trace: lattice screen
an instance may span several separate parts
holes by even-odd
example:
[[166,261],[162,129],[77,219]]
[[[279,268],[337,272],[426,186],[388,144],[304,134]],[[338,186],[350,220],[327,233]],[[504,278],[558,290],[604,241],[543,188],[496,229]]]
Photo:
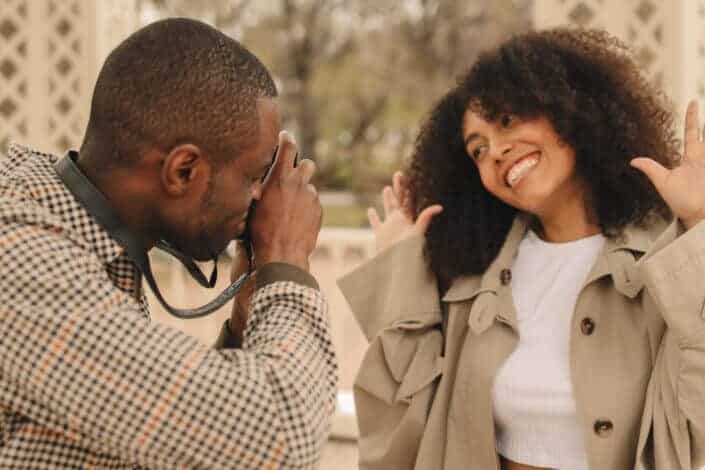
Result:
[[0,87],[0,149],[5,148],[11,136],[24,141],[28,136],[29,119],[28,114],[30,110],[28,93],[29,83],[29,37],[31,29],[24,27],[28,22],[27,0],[6,1],[0,8],[0,79],[3,83]]
[[80,144],[86,123],[91,93],[98,68],[106,52],[135,28],[138,18],[134,0],[0,0],[0,151],[4,151],[8,141],[19,141],[43,150],[60,153]]
[[685,80],[694,80],[692,94],[698,97],[701,103],[705,102],[705,26],[705,0],[697,0],[693,10],[688,17],[696,19],[690,26],[691,33],[694,37],[695,49],[691,55],[694,60],[688,63],[689,67],[686,67],[685,72],[687,76]]
[[672,38],[670,27],[672,9],[668,2],[657,0],[634,0],[624,3],[631,7],[626,18],[626,41],[634,49],[636,59],[641,66],[653,80],[655,84],[673,95],[675,91],[672,87],[673,79],[673,64],[669,52],[674,48],[669,42]]
[[95,21],[95,13],[92,9],[88,12],[84,1],[49,0],[46,5],[46,20],[48,24],[47,45],[49,71],[47,79],[48,85],[47,117],[49,150],[62,152],[79,144],[87,121],[88,102],[92,84],[87,80],[88,68],[95,67],[95,51],[91,50],[92,57],[87,57],[86,50],[89,42],[94,42],[95,38],[86,37],[84,23],[91,20]]
[[655,0],[535,0],[534,9],[534,27],[543,28],[561,25],[602,28],[607,30],[627,43],[633,51],[634,57],[649,77],[676,100],[677,88],[674,78],[675,68],[673,62],[679,58],[672,53],[677,46],[674,35],[676,12],[673,5],[678,2]]
[[536,28],[543,28],[566,24],[585,27],[603,27],[623,40],[633,49],[636,59],[650,77],[672,98],[676,109],[681,115],[688,100],[695,98],[701,102],[701,110],[705,110],[705,0],[534,0],[534,23]]

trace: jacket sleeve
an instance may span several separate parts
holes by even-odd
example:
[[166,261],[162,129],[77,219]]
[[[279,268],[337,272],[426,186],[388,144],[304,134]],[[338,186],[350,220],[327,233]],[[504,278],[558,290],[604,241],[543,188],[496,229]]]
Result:
[[413,469],[438,378],[442,372],[442,345],[440,305],[435,280],[426,268],[423,255],[423,237],[413,237],[391,247],[340,280],[339,285],[364,333],[370,342],[354,384],[354,393],[359,431],[359,461],[361,470]]
[[414,236],[403,240],[390,247],[339,280],[338,284],[350,306],[353,313],[368,341],[372,341],[382,329],[389,326],[400,318],[408,316],[440,316],[440,306],[436,280],[427,267],[423,256],[424,238],[420,236]]
[[241,349],[216,350],[183,333],[145,318],[134,298],[115,287],[94,255],[51,228],[10,223],[0,226],[0,339],[0,398],[3,409],[9,409],[66,437],[74,444],[152,469],[197,468],[223,469],[314,468],[326,437],[333,412],[336,386],[336,365],[326,317],[326,305],[319,290],[290,281],[272,281],[258,288],[252,299],[252,315]]
[[[641,271],[647,290],[664,318],[667,328],[663,336],[653,372],[650,387],[650,397],[652,420],[653,457],[657,470],[673,468],[665,462],[678,462],[679,468],[688,470],[705,466],[705,221],[682,234],[678,221],[672,225],[640,263]],[[681,235],[672,240],[680,231]]]

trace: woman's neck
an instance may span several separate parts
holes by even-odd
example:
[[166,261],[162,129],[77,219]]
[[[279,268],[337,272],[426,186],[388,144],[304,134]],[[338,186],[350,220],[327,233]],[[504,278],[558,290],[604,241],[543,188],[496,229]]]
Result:
[[586,220],[567,220],[547,221],[540,219],[538,228],[537,226],[537,233],[543,240],[554,243],[564,243],[584,238],[601,233],[601,229],[599,225],[590,222]]
[[542,208],[541,212],[534,215],[538,220],[537,234],[546,241],[557,243],[570,242],[603,232],[589,206],[589,199],[586,195],[586,190],[583,185],[578,184],[563,192],[560,197],[556,196],[551,204]]
[[549,242],[560,243],[573,241],[597,234],[602,232],[601,228],[591,215],[587,205],[582,197],[565,200],[563,204],[553,208],[553,210],[537,215],[538,222],[537,233],[544,240]]

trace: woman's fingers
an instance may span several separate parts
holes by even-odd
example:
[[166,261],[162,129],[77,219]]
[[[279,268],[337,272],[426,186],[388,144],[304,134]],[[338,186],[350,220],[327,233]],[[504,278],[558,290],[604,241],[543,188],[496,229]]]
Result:
[[686,110],[684,144],[684,158],[687,159],[693,156],[694,148],[700,141],[700,129],[698,111],[698,102],[695,100],[691,100]]
[[393,174],[393,193],[400,207],[404,207],[405,197],[405,190],[403,185],[402,174],[399,170]]
[[415,226],[421,233],[425,233],[431,221],[434,217],[442,212],[443,208],[441,205],[436,204],[428,207],[423,210],[419,215],[416,221]]
[[367,215],[370,225],[373,230],[375,230],[381,225],[381,221],[376,209],[372,208],[368,208],[367,211]]
[[643,157],[639,157],[631,160],[630,164],[644,173],[652,182],[659,193],[664,196],[663,192],[665,188],[670,171],[661,164],[650,158]]
[[385,186],[382,193],[383,205],[385,214],[385,218],[389,216],[391,212],[399,207],[398,202],[394,194],[392,187],[388,186]]

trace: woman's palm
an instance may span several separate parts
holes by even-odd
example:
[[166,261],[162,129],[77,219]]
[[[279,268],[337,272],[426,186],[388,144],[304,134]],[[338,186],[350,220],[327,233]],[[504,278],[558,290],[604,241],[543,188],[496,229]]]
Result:
[[701,132],[699,124],[697,103],[693,101],[689,104],[685,121],[685,146],[683,158],[679,165],[672,169],[666,168],[651,158],[637,158],[632,161],[632,165],[645,173],[674,214],[689,228],[705,218],[705,143],[700,139]]
[[386,186],[382,192],[383,205],[385,214],[383,222],[374,208],[368,208],[368,218],[375,235],[376,245],[378,253],[398,242],[411,236],[424,234],[433,217],[442,211],[442,207],[438,205],[433,205],[424,209],[414,221],[408,206],[407,190],[402,172],[398,172],[394,174],[392,187]]

